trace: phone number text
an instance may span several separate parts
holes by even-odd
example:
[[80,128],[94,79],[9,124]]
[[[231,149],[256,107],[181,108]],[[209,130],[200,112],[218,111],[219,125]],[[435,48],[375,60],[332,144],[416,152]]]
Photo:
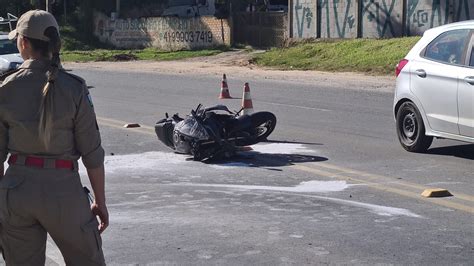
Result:
[[213,41],[213,35],[211,31],[191,31],[187,32],[181,31],[178,31],[174,32],[165,32],[163,38],[166,42],[193,42],[212,43]]

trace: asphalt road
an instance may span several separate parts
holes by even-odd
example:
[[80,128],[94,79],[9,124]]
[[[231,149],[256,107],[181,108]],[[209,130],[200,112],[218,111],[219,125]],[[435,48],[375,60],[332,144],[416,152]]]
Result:
[[[255,110],[269,110],[277,116],[278,124],[268,143],[256,144],[254,151],[243,153],[233,160],[212,164],[189,161],[185,156],[172,153],[156,139],[152,127],[166,112],[186,114],[199,103],[206,105],[223,103],[235,110],[239,109],[240,99],[218,100],[220,81],[216,76],[178,75],[75,70],[96,88],[91,90],[106,151],[107,193],[111,224],[103,237],[106,259],[109,264],[236,265],[368,264],[471,265],[474,261],[474,145],[446,140],[436,140],[428,154],[412,154],[404,151],[397,141],[391,112],[392,96],[390,92],[366,91],[357,84],[348,89],[322,83],[311,85],[271,80],[253,80],[250,73],[247,79],[229,77],[230,95],[241,98],[242,83],[249,81]],[[419,196],[424,189],[434,187],[448,188],[454,197],[430,199]],[[48,251],[48,263],[61,262],[60,254],[51,247]],[[122,124],[134,122],[142,124],[140,129],[123,129]]]

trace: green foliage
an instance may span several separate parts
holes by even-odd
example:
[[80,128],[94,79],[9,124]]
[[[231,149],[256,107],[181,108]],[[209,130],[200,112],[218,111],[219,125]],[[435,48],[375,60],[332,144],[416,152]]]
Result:
[[142,60],[154,60],[158,61],[175,60],[196,57],[216,55],[229,49],[226,47],[219,47],[221,48],[212,49],[189,51],[176,51],[172,52],[160,51],[154,48],[148,48],[141,50],[113,50],[99,49],[88,51],[64,51],[61,55],[62,61],[86,62],[93,61],[119,61]]
[[300,43],[288,48],[274,49],[258,55],[253,60],[257,65],[267,66],[286,70],[293,69],[308,70],[361,72],[373,74],[392,74],[396,65],[408,52],[416,43],[421,37],[410,37],[406,38],[382,39],[325,40],[320,40],[309,43]]
[[97,39],[92,36],[88,37],[85,36],[81,33],[75,28],[69,25],[61,26],[61,30],[62,48],[63,51],[75,51],[79,50],[80,51],[98,49],[100,48],[105,49],[111,48],[111,46],[107,44],[102,43]]

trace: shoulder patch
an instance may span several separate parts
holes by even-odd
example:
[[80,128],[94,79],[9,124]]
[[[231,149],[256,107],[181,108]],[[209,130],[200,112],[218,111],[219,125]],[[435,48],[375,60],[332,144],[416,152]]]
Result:
[[9,76],[21,70],[20,69],[20,68],[12,70],[11,70],[4,73],[0,75],[0,82],[2,82]]
[[87,97],[90,105],[92,107],[94,107],[92,100],[92,98],[90,94],[91,93],[87,93]]

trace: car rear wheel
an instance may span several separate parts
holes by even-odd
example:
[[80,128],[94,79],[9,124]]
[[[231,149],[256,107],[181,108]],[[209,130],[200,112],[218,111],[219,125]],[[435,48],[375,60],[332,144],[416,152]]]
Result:
[[425,134],[425,129],[422,117],[420,113],[416,107],[412,102],[404,102],[400,107],[396,117],[397,133],[400,142],[403,148],[408,151],[413,152],[425,152],[429,148],[433,141],[433,137],[427,136]]

